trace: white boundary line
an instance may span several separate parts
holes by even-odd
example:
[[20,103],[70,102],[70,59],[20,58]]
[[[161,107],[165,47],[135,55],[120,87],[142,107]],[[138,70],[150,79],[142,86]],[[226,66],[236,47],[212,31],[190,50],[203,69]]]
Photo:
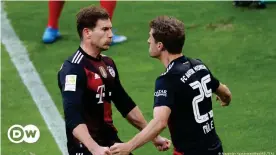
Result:
[[[2,130],[2,67],[1,69],[2,65],[1,67],[2,63],[2,57],[0,59],[0,80],[1,78],[0,85],[0,118],[1,116],[0,123],[0,133],[4,132]],[[0,38],[2,41],[2,35],[1,37],[2,31],[1,26],[2,28],[2,23],[0,20]],[[0,2],[0,12],[2,12],[2,2]],[[2,56],[2,44],[0,47],[0,55]],[[0,145],[2,148],[2,137],[0,136],[1,137],[0,140]],[[2,154],[2,149],[0,152],[0,155]]]
[[66,145],[65,124],[53,101],[50,96],[46,89],[35,68],[29,58],[27,50],[23,45],[10,24],[9,20],[7,19],[7,15],[3,8],[2,3],[1,8],[1,33],[2,37],[1,41],[4,45],[8,53],[22,80],[24,84],[30,93],[43,118],[45,122],[56,142],[59,148],[63,155],[67,155],[68,154]]

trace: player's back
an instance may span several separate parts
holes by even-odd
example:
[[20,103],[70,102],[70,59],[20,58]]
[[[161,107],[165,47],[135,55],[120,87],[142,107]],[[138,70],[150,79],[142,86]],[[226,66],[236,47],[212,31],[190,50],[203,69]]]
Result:
[[[212,100],[211,101],[212,92],[216,90],[219,84],[218,80],[216,80],[208,69],[200,60],[190,59],[183,56],[171,62],[167,69],[167,71],[158,78],[156,82],[157,89],[155,93],[155,106],[162,105],[161,102],[166,101],[171,109],[171,113],[168,124],[174,146],[179,151],[184,153],[191,150],[197,150],[199,149],[206,150],[220,144],[220,141],[216,133],[213,119]],[[158,88],[158,85],[166,85],[164,90]]]

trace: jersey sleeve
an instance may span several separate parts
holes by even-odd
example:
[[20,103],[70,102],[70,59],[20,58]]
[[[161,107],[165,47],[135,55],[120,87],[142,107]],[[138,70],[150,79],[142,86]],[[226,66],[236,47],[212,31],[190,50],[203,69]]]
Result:
[[114,62],[113,62],[115,70],[116,75],[115,78],[115,84],[114,88],[112,92],[112,100],[116,107],[123,117],[126,117],[131,110],[135,107],[136,107],[136,105],[129,95],[127,93],[123,87],[120,81],[120,80],[119,76],[118,71]]
[[219,80],[215,77],[214,77],[212,73],[210,71],[211,81],[211,86],[212,92],[216,92],[216,91],[220,84]]
[[175,100],[175,89],[177,88],[174,88],[173,78],[171,78],[166,75],[167,76],[160,77],[156,80],[155,84],[154,101],[154,107],[162,106],[166,106],[170,108],[172,108],[173,104]]
[[82,97],[84,93],[84,90],[86,86],[86,79],[85,72],[83,68],[74,64],[68,63],[70,62],[65,62],[58,74],[59,87],[62,95],[63,105],[65,118],[66,128],[67,128],[71,131],[80,124],[81,124],[85,123],[82,117],[82,111],[81,107],[82,101]]
[[219,80],[214,76],[209,68],[204,64],[208,70],[210,75],[211,80],[209,88],[213,89],[212,90],[212,92],[216,92],[216,91],[220,84]]

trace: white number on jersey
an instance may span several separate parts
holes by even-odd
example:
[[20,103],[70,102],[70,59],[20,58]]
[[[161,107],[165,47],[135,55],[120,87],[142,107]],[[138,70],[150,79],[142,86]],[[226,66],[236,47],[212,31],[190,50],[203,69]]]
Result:
[[[203,101],[205,97],[208,98],[212,96],[212,90],[207,88],[207,83],[209,83],[211,81],[210,74],[209,74],[205,76],[200,80],[202,81],[196,81],[192,83],[188,84],[195,90],[195,89],[199,89],[200,94],[194,97],[192,102],[195,119],[197,123],[202,123],[209,120],[208,112],[202,115],[200,115],[200,112],[198,104]],[[212,109],[209,113],[209,114],[212,119],[213,115],[213,113]]]

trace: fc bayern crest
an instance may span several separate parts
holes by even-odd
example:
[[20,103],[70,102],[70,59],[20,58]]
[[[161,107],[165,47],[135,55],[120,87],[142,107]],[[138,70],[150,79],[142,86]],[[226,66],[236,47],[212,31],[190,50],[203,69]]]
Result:
[[114,76],[116,75],[114,70],[111,66],[107,66],[107,68],[109,72],[112,77],[116,77]]

